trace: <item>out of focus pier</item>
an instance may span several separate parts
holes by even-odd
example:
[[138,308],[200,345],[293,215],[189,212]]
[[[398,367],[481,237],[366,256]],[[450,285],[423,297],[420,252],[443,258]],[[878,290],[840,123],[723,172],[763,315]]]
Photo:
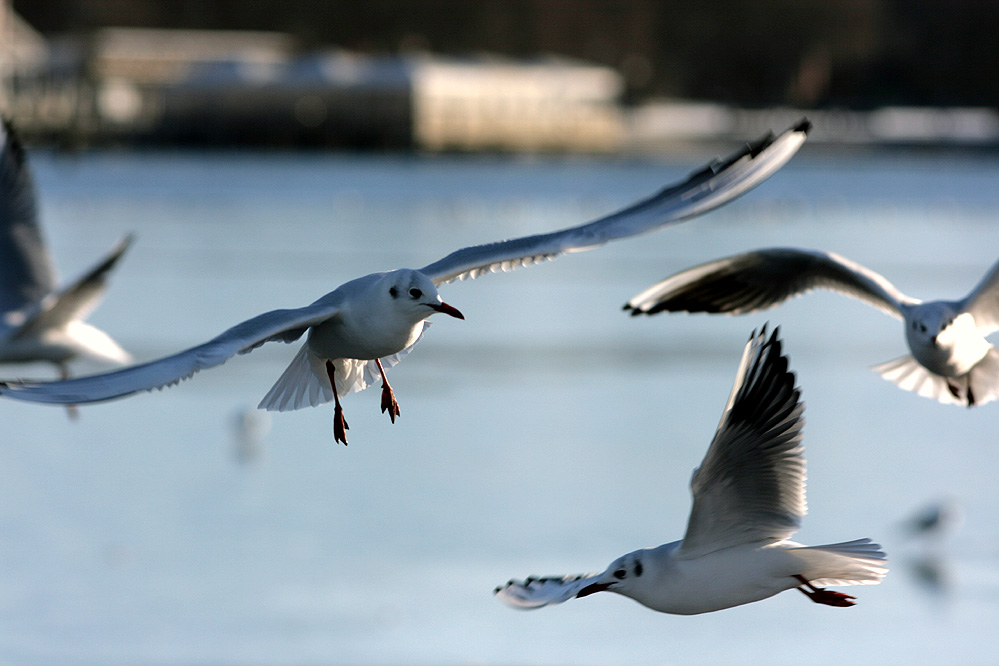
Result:
[[650,100],[624,105],[624,76],[610,67],[551,57],[526,60],[484,55],[459,59],[418,52],[382,56],[335,50],[303,51],[292,35],[276,32],[104,28],[85,36],[47,40],[0,0],[0,110],[13,117],[24,134],[35,140],[84,145],[140,144],[302,146],[433,151],[558,152],[599,153],[665,151],[707,142],[739,140],[790,124],[805,114],[816,123],[809,145],[936,146],[999,149],[999,115],[990,108],[884,108],[861,112],[844,110],[742,109],[684,100]]

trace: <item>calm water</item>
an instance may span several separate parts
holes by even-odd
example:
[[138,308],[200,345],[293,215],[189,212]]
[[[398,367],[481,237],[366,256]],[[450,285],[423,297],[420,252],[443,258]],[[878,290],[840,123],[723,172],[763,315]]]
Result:
[[[0,500],[0,662],[7,664],[413,664],[832,664],[852,660],[883,664],[993,663],[999,647],[999,488],[996,483],[998,405],[966,409],[938,405],[892,387],[866,368],[904,353],[901,324],[860,303],[821,292],[760,316],[627,318],[618,309],[628,297],[672,271],[726,254],[775,244],[831,249],[881,271],[907,293],[926,298],[962,296],[999,256],[999,162],[908,155],[867,158],[813,156],[807,151],[757,191],[710,217],[533,268],[444,287],[442,296],[465,313],[467,321],[440,318],[416,351],[391,373],[403,414],[394,426],[379,412],[377,389],[347,397],[350,447],[333,445],[329,407],[275,415],[258,448],[239,453],[234,426],[238,413],[255,405],[290,360],[295,348],[273,344],[167,391],[85,408],[74,423],[58,408],[3,401]],[[185,348],[263,310],[304,305],[348,279],[378,269],[423,265],[460,246],[557,228],[596,217],[687,173],[705,158],[627,162],[171,153],[57,156],[33,155],[49,240],[64,275],[75,275],[126,231],[138,236],[94,321],[142,360]],[[600,570],[621,553],[681,537],[689,508],[688,478],[710,442],[748,333],[768,319],[780,325],[806,401],[810,512],[797,540],[819,544],[867,536],[885,544],[893,570],[881,586],[854,588],[860,604],[849,610],[814,605],[795,593],[696,618],[658,615],[621,596],[601,595],[534,612],[515,612],[492,599],[492,587],[514,576]],[[954,534],[931,545],[904,537],[898,522],[926,504],[948,496],[960,501],[966,520]],[[48,376],[49,368],[6,368],[3,373]],[[932,586],[918,572],[936,572]]]

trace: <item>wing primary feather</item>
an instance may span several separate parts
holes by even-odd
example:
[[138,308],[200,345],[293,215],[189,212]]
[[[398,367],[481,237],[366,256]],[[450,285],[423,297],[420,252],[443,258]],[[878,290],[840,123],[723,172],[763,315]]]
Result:
[[56,273],[39,225],[36,192],[25,150],[11,121],[3,116],[0,120],[0,312],[11,312],[39,302],[56,287]]
[[686,269],[655,284],[630,299],[622,308],[634,316],[670,312],[744,314],[767,309],[815,289],[828,289],[861,300],[899,319],[902,307],[919,302],[905,295],[880,274],[834,253],[794,248],[767,248],[725,257]]
[[522,581],[516,580],[510,580],[507,584],[497,587],[493,593],[503,602],[513,607],[521,609],[535,609],[567,601],[575,596],[595,578],[600,574],[576,574],[558,577],[528,577]]
[[786,538],[796,531],[805,512],[805,462],[801,440],[804,407],[787,359],[783,354],[778,327],[768,337],[765,325],[759,333],[754,332],[745,349],[731,394],[711,445],[690,483],[694,501],[680,555],[691,557],[734,545],[754,541]]
[[466,277],[473,278],[499,267],[504,270],[537,263],[537,258],[549,259],[565,253],[589,250],[610,241],[643,233],[705,213],[727,203],[753,188],[782,167],[800,148],[811,125],[804,119],[777,137],[770,133],[748,144],[725,159],[712,161],[706,166],[694,171],[682,182],[664,187],[653,195],[595,221],[553,232],[462,248],[420,269],[438,285]]

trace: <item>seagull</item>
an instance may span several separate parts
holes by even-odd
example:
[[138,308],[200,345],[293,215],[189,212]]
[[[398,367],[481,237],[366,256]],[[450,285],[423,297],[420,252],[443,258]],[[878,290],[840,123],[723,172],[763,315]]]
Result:
[[333,439],[346,445],[347,428],[339,398],[382,379],[381,409],[393,422],[402,413],[384,371],[408,354],[426,331],[428,317],[438,312],[463,320],[462,312],[442,300],[436,287],[449,282],[538,263],[561,254],[591,249],[607,242],[645,232],[710,211],[753,188],[783,166],[803,144],[811,124],[804,119],[778,136],[766,135],[723,160],[715,160],[680,183],[594,222],[554,232],[463,248],[417,270],[403,269],[373,273],[345,283],[308,306],[267,312],[232,327],[208,342],[164,358],[107,373],[60,382],[0,384],[0,395],[30,401],[53,403],[84,403],[107,400],[175,384],[198,371],[220,365],[236,354],[246,353],[271,340],[290,343],[307,334],[305,344],[257,407],[272,411],[287,411],[334,401]]
[[977,405],[999,398],[999,354],[985,337],[999,329],[999,263],[993,266],[977,286],[963,299],[955,301],[921,301],[903,294],[881,274],[834,253],[792,248],[769,248],[730,256],[682,271],[654,285],[632,298],[623,308],[636,315],[670,311],[742,314],[767,309],[813,289],[824,288],[852,296],[904,321],[906,340],[911,354],[874,366],[873,370],[901,388],[946,404]]
[[107,277],[130,244],[131,236],[122,238],[108,254],[75,281],[57,290],[52,258],[44,243],[38,218],[36,193],[24,149],[10,121],[4,117],[0,123],[0,363],[48,362],[55,365],[62,380],[70,376],[68,362],[80,357],[102,362],[124,365],[132,360],[130,355],[106,333],[83,321],[97,305],[107,288]]
[[716,611],[768,598],[786,590],[797,588],[815,603],[841,607],[854,606],[854,597],[821,586],[876,584],[887,574],[886,558],[879,545],[865,539],[819,546],[804,546],[787,539],[798,530],[806,511],[804,450],[801,442],[804,406],[786,357],[782,356],[778,328],[768,340],[765,325],[758,336],[755,331],[746,345],[733,388],[713,440],[700,467],[695,469],[691,482],[693,504],[684,539],[622,555],[601,573],[512,580],[494,591],[499,599],[515,608],[534,609],[605,591],[621,594],[659,612],[687,615]]
[[956,530],[964,522],[964,510],[962,504],[955,498],[949,497],[932,502],[915,512],[902,522],[900,526],[907,536],[925,539],[940,539],[944,536]]

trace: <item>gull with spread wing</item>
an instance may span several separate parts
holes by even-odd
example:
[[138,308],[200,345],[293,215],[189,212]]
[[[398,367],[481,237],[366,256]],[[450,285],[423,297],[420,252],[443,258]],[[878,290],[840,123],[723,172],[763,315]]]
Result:
[[628,237],[709,212],[751,189],[782,167],[801,148],[810,125],[805,119],[778,136],[767,135],[724,160],[715,160],[678,184],[594,222],[549,233],[464,248],[417,270],[405,269],[369,274],[346,283],[306,307],[268,312],[238,324],[208,342],[171,356],[113,372],[61,382],[0,384],[0,396],[47,403],[83,403],[107,400],[174,384],[201,370],[219,365],[236,354],[248,352],[269,341],[293,342],[307,333],[307,340],[286,370],[262,400],[258,407],[281,412],[334,401],[334,440],[346,443],[346,426],[339,398],[382,379],[381,409],[394,421],[401,411],[384,373],[410,351],[425,331],[427,317],[437,312],[463,319],[459,310],[443,302],[436,288],[443,283],[534,264],[566,253],[592,249],[612,240]]
[[97,306],[107,287],[107,276],[130,244],[130,236],[117,243],[108,254],[76,280],[59,289],[51,255],[44,242],[39,222],[37,198],[25,151],[10,121],[4,117],[0,123],[0,364],[46,362],[55,364],[63,380],[69,377],[68,361],[81,357],[106,363],[123,364],[130,362],[130,355],[104,332],[84,321],[91,311]]
[[985,338],[999,329],[999,263],[995,264],[965,298],[953,301],[922,301],[903,294],[881,274],[834,253],[792,248],[768,248],[726,257],[682,271],[646,289],[623,306],[633,315],[652,314],[663,311],[741,314],[760,311],[817,288],[826,288],[861,300],[904,322],[906,340],[911,354],[874,366],[875,371],[901,388],[947,404],[977,405],[999,398],[999,353]]
[[816,603],[844,607],[854,605],[854,597],[821,586],[877,584],[887,572],[885,557],[879,545],[865,539],[819,546],[804,546],[789,540],[805,514],[805,463],[802,436],[804,407],[776,330],[768,340],[765,327],[758,335],[754,332],[746,346],[731,394],[711,445],[691,481],[693,503],[684,539],[629,553],[615,560],[603,573],[512,580],[494,591],[499,598],[511,606],[526,609],[538,608],[605,591],[619,593],[659,612],[687,615],[709,612],[757,601],[796,587]]

